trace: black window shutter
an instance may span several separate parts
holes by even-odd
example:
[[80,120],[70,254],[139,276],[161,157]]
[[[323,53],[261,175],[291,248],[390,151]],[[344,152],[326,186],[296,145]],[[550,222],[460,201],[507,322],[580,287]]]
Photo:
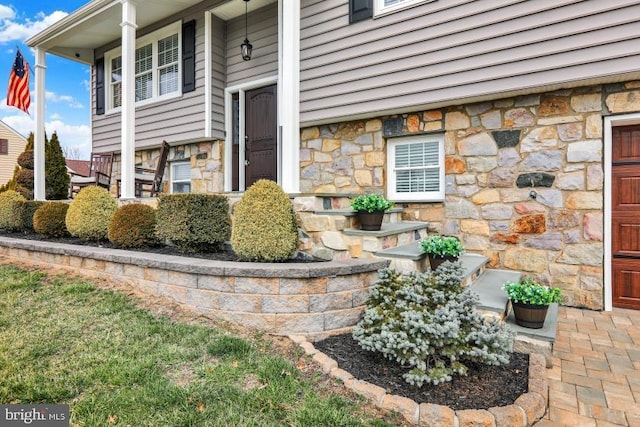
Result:
[[182,93],[193,91],[195,90],[195,48],[196,28],[196,24],[195,20],[193,20],[183,24],[182,29],[182,77],[183,81],[182,88]]
[[101,115],[105,113],[105,90],[104,79],[105,75],[104,62],[104,58],[97,58],[94,65],[95,69],[96,93],[96,115]]
[[349,23],[352,23],[364,20],[373,17],[373,7],[372,0],[349,0]]

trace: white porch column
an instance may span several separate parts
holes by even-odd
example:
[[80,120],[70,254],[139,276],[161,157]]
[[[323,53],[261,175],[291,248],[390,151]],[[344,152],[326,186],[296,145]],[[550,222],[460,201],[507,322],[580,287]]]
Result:
[[213,87],[212,78],[212,14],[209,10],[204,12],[205,32],[205,50],[204,54],[205,70],[205,111],[204,136],[207,138],[211,138],[212,134],[212,91]]
[[130,0],[121,0],[122,6],[122,36],[122,98],[121,121],[121,199],[133,199],[135,195],[134,182],[135,176],[135,62],[136,24],[136,10],[134,2]]
[[279,122],[281,126],[281,144],[282,148],[281,183],[283,190],[288,193],[299,193],[300,169],[299,163],[300,145],[300,128],[299,109],[300,95],[299,91],[300,81],[300,0],[280,0],[281,18],[279,76]]
[[35,57],[36,61],[35,68],[35,91],[36,95],[34,119],[35,121],[34,147],[34,199],[42,201],[46,200],[45,183],[45,75],[46,67],[45,50],[40,47],[35,47]]

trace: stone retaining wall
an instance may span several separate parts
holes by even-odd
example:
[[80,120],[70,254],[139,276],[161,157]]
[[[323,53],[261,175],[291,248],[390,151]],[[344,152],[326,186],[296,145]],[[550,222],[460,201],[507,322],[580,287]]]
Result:
[[386,192],[386,142],[392,137],[425,133],[443,133],[445,138],[446,199],[440,203],[404,203],[404,219],[429,222],[431,231],[460,236],[466,249],[490,257],[490,267],[505,268],[523,271],[541,281],[563,287],[567,305],[603,309],[603,116],[607,115],[640,111],[640,82],[591,86],[480,103],[301,129],[301,191],[327,193]]
[[86,276],[123,282],[150,294],[164,296],[178,303],[185,304],[205,315],[220,318],[275,334],[304,334],[310,336],[321,337],[355,325],[364,312],[364,304],[378,270],[388,266],[387,260],[355,260],[309,263],[250,263],[218,261],[82,246],[0,237],[0,261],[26,263],[40,267],[67,270]]

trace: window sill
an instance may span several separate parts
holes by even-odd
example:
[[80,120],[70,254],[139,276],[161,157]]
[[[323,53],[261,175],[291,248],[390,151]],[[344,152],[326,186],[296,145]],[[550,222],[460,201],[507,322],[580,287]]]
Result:
[[402,11],[408,9],[422,5],[434,2],[438,0],[420,0],[402,4],[402,3],[384,8],[375,7],[373,17],[374,20],[380,18]]

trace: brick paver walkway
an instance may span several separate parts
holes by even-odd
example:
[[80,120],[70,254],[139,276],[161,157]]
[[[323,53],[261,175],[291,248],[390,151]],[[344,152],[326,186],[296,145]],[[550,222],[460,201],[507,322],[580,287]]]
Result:
[[537,423],[535,427],[562,426],[598,427],[613,426],[640,426],[640,311],[615,309],[611,312],[600,312],[562,307],[559,312],[557,338],[553,352],[554,367],[547,370],[549,382],[549,409],[544,419]]

